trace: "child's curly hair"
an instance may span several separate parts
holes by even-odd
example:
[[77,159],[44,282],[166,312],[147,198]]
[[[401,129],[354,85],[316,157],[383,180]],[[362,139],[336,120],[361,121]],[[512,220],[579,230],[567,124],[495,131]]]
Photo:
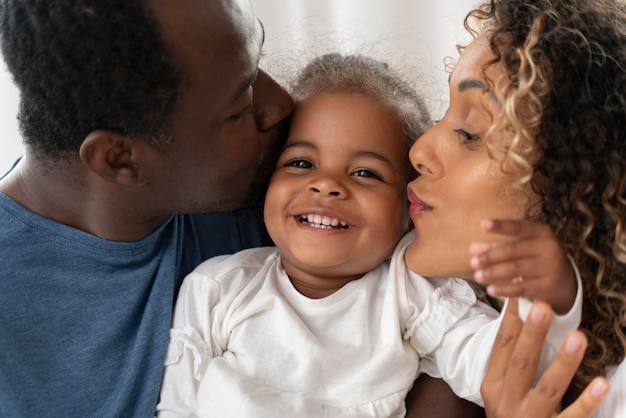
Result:
[[411,146],[418,137],[422,135],[431,124],[430,114],[422,96],[386,62],[364,55],[346,55],[338,53],[329,53],[314,58],[301,70],[299,74],[291,83],[290,90],[296,103],[312,94],[323,92],[344,92],[369,96],[379,101],[401,120],[406,137],[407,171],[406,178],[407,182],[413,179],[416,174],[408,159],[408,153]]
[[605,0],[493,0],[470,11],[464,24],[472,34],[485,33],[496,58],[487,65],[504,64],[507,80],[490,80],[502,105],[502,117],[495,116],[495,129],[506,129],[514,134],[510,149],[540,200],[541,209],[535,217],[550,224],[564,247],[574,258],[583,279],[584,303],[581,327],[589,339],[588,350],[572,387],[577,392],[596,375],[604,374],[606,366],[620,364],[626,353],[626,103],[626,7],[622,1]]

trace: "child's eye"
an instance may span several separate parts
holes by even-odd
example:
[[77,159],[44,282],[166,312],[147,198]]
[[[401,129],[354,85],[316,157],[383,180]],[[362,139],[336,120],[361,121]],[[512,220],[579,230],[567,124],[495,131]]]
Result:
[[456,129],[455,132],[456,133],[462,138],[464,142],[472,142],[477,140],[481,138],[477,135],[469,133],[466,131],[462,129]]
[[352,173],[354,175],[358,177],[373,178],[377,179],[382,180],[382,177],[375,172],[371,170],[367,169],[359,169]]
[[299,168],[305,169],[309,169],[313,167],[313,164],[306,160],[298,159],[288,161],[285,165],[285,166],[289,166]]

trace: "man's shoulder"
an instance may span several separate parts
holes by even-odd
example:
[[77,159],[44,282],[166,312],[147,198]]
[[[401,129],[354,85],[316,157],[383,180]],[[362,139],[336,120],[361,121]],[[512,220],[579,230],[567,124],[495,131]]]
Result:
[[203,260],[222,254],[231,254],[244,249],[271,245],[271,241],[265,227],[262,217],[240,218],[230,213],[220,212],[189,215],[184,216],[186,221],[185,240],[192,240],[201,251]]

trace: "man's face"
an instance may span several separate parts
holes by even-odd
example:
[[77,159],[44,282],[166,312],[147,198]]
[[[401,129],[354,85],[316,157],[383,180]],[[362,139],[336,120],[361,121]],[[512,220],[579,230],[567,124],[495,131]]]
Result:
[[248,204],[252,194],[263,194],[266,181],[272,170],[285,136],[285,121],[292,111],[293,104],[290,97],[269,75],[258,67],[264,38],[263,28],[255,16],[248,0],[187,0],[180,2],[165,0],[151,0],[149,4],[162,29],[164,39],[183,74],[183,81],[180,100],[170,119],[171,142],[160,146],[150,177],[159,210],[175,213],[232,210]]

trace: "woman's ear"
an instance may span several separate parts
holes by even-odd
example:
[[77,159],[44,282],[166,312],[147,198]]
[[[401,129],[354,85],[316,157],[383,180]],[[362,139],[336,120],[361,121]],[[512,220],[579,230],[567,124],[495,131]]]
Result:
[[139,157],[142,153],[142,147],[148,146],[146,141],[126,136],[112,130],[94,130],[86,137],[79,150],[80,159],[89,169],[105,181],[127,186],[135,185],[143,182],[141,161]]

